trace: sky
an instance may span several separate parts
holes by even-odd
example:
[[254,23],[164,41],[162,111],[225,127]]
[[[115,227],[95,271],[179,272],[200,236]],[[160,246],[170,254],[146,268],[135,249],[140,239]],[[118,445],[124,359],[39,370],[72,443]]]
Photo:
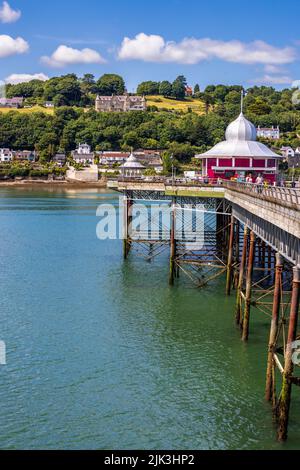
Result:
[[40,0],[0,0],[0,80],[15,83],[37,77],[41,79],[71,73],[81,76],[86,73],[93,73],[97,79],[104,73],[118,73],[124,77],[129,92],[133,92],[142,80],[173,80],[179,75],[185,75],[190,85],[199,84],[202,91],[208,84],[240,84],[247,88],[254,85],[271,85],[278,89],[291,87],[293,82],[300,79],[300,35],[299,24],[300,0],[255,0],[244,2],[233,0],[222,1],[178,0],[56,0],[40,2]]

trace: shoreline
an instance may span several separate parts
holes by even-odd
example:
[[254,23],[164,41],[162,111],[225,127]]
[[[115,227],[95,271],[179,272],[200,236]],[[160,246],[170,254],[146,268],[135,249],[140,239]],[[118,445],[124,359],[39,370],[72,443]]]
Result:
[[17,188],[48,188],[52,187],[59,188],[81,189],[85,188],[94,189],[92,188],[99,189],[107,189],[107,182],[103,181],[95,182],[68,181],[57,181],[35,180],[37,181],[29,180],[22,180],[20,181],[0,181],[0,188],[10,188],[8,187]]

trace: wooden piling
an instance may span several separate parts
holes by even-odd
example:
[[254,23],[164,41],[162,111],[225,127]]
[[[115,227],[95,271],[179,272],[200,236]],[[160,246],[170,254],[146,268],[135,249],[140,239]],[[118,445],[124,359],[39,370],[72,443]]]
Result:
[[266,383],[266,392],[265,396],[267,401],[274,399],[273,395],[274,379],[273,375],[274,373],[274,355],[278,330],[279,315],[280,311],[282,284],[283,260],[282,256],[278,252],[276,255],[275,282],[273,300],[273,307],[269,341],[268,350],[267,370]]
[[282,387],[278,405],[278,441],[284,441],[287,439],[289,416],[291,398],[292,384],[292,376],[294,367],[293,360],[293,342],[295,341],[297,333],[298,313],[299,308],[300,286],[300,267],[299,265],[293,268],[293,277],[292,294],[290,312],[288,336],[286,349],[284,370],[283,375]]
[[235,264],[234,273],[233,279],[234,278],[233,282],[234,290],[238,288],[239,277],[239,273],[240,253],[240,224],[239,220],[235,219],[235,251],[234,260]]
[[124,201],[124,205],[123,226],[123,234],[124,238],[123,243],[123,252],[125,261],[128,257],[130,250],[131,246],[130,235],[130,226],[132,218],[132,201],[128,198],[126,197]]
[[249,230],[247,226],[245,226],[244,229],[243,247],[241,260],[240,262],[239,277],[237,290],[236,303],[236,310],[235,314],[236,322],[239,326],[241,323],[242,301],[241,296],[241,295],[243,287],[244,275],[246,265],[247,257],[247,250],[248,238]]
[[234,217],[233,215],[231,216],[230,229],[229,239],[228,250],[227,273],[226,284],[226,295],[230,295],[231,291],[232,279],[233,257],[233,253],[234,233]]
[[175,209],[175,205],[173,202],[172,206],[171,215],[171,223],[170,244],[170,262],[169,279],[169,283],[170,285],[174,285],[174,281],[176,273],[176,245],[175,234],[176,218]]
[[254,262],[255,253],[256,237],[252,230],[250,233],[250,241],[249,252],[247,272],[246,284],[245,303],[243,321],[243,325],[242,340],[247,342],[249,335],[249,327],[250,313],[251,305],[252,285],[252,281]]

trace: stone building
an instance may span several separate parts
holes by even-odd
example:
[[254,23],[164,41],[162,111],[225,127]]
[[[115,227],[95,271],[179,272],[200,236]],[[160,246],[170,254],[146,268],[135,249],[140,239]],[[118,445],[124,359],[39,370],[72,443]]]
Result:
[[118,96],[114,95],[110,96],[97,96],[95,103],[95,108],[97,112],[118,112],[141,111],[145,111],[147,107],[146,101],[145,97],[135,95],[131,96],[128,94]]

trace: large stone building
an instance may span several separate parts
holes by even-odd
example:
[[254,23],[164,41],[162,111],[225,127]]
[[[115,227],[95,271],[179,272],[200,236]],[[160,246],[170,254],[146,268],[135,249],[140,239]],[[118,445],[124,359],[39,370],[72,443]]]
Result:
[[110,96],[97,96],[95,104],[95,108],[97,112],[118,112],[141,111],[145,111],[147,107],[146,101],[145,97],[135,95],[131,96],[128,94],[118,96],[114,95]]

